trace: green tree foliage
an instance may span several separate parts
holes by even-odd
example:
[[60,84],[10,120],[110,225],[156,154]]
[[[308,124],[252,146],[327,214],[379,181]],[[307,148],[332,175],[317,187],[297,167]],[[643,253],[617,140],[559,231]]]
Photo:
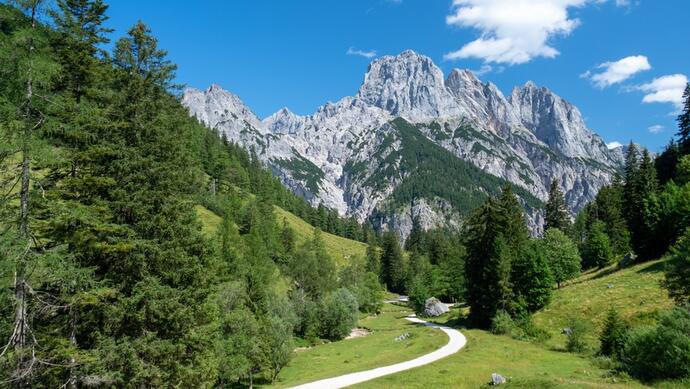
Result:
[[625,370],[633,376],[645,380],[684,378],[690,377],[690,310],[686,307],[678,307],[663,315],[656,327],[639,329],[632,332],[626,344],[621,357]]
[[552,293],[554,281],[544,250],[537,241],[530,241],[517,255],[512,261],[511,266],[511,279],[513,286],[513,292],[515,295],[514,310],[518,313],[525,311],[531,313],[543,308],[550,300]]
[[440,267],[431,264],[427,257],[415,251],[411,254],[408,269],[407,284],[406,289],[409,296],[410,303],[417,313],[423,312],[426,300],[431,297],[435,297],[444,296],[448,287],[448,280],[444,275]]
[[576,277],[579,273],[581,268],[581,259],[577,247],[569,237],[560,230],[553,228],[546,230],[543,241],[541,242],[543,251],[555,282],[556,282],[559,289],[564,282]]
[[544,230],[551,228],[559,229],[564,232],[568,231],[571,224],[570,217],[565,200],[564,196],[557,182],[553,180],[550,187],[549,196],[545,210],[545,219]]
[[[36,22],[38,1],[17,1],[22,10],[0,4],[0,187],[0,339],[0,387],[12,380],[19,387],[217,387],[274,379],[293,353],[293,336],[319,336],[327,331],[317,324],[328,318],[329,327],[352,327],[358,300],[347,299],[346,292],[328,293],[337,286],[334,263],[317,238],[297,248],[292,230],[275,221],[275,204],[305,217],[319,212],[291,193],[253,155],[190,118],[175,96],[174,67],[147,26],[139,22],[117,41],[112,59],[100,49],[107,40],[105,6],[100,0],[60,0],[52,13],[54,29]],[[372,273],[364,273],[349,287],[374,311],[381,298],[381,288]],[[193,206],[200,203],[222,217],[217,237],[203,235]],[[325,223],[335,232],[361,239],[361,227],[352,219],[342,219],[327,209]],[[292,287],[287,301],[283,287],[293,274],[320,300],[315,301],[300,288]]]
[[620,360],[624,348],[628,338],[628,334],[630,329],[628,324],[622,320],[617,311],[612,307],[608,312],[604,324],[604,326],[599,338],[600,342],[600,347],[599,354]]
[[405,285],[406,271],[402,253],[397,237],[393,232],[388,232],[384,234],[382,241],[381,254],[380,260],[382,270],[381,279],[390,291],[397,293],[405,293]]
[[582,318],[572,317],[568,319],[567,326],[564,330],[567,339],[566,344],[566,350],[570,352],[579,353],[584,352],[587,347],[585,340],[585,336],[589,330],[589,323]]
[[349,289],[357,300],[360,311],[367,313],[378,313],[382,305],[384,294],[384,288],[379,282],[377,274],[367,271],[364,261],[360,258],[352,258],[347,266],[340,270],[339,279],[340,286]]
[[677,120],[679,125],[679,129],[678,134],[680,146],[683,154],[690,154],[690,84],[687,84],[683,94],[683,100],[684,100],[682,113],[679,115]]
[[690,303],[690,229],[688,229],[685,234],[671,250],[669,263],[665,273],[665,278],[663,284],[665,288],[669,291],[669,295],[679,304],[686,304]]
[[631,145],[626,162],[626,169],[625,186],[623,192],[623,197],[625,206],[624,210],[631,236],[631,241],[634,251],[643,259],[651,259],[663,253],[663,249],[655,240],[654,228],[656,224],[657,205],[654,200],[657,188],[656,170],[647,149],[643,150],[641,158],[638,163],[635,147]]
[[302,245],[293,256],[290,268],[290,273],[297,284],[309,297],[317,300],[335,287],[335,263],[332,257],[327,253],[320,235],[320,230],[316,229],[312,240]]
[[465,245],[467,250],[467,256],[465,262],[465,274],[467,283],[466,299],[470,308],[470,318],[475,325],[486,327],[490,325],[491,320],[500,309],[507,310],[511,309],[512,295],[512,286],[510,280],[510,271],[511,249],[503,237],[501,211],[497,200],[490,198],[485,204],[478,209],[468,222]]
[[604,223],[600,221],[597,221],[593,223],[587,239],[585,243],[582,257],[583,259],[583,266],[586,268],[590,268],[595,267],[602,268],[610,264],[613,258],[613,254],[609,237],[606,233],[606,228]]
[[320,333],[322,337],[332,340],[340,340],[350,334],[352,328],[356,325],[358,308],[357,301],[350,291],[344,288],[340,288],[327,296],[321,304],[319,315],[320,321]]

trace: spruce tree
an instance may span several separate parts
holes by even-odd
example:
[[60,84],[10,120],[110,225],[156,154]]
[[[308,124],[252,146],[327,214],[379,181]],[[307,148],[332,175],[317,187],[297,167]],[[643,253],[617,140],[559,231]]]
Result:
[[511,310],[512,290],[510,279],[510,271],[511,249],[504,238],[502,230],[504,226],[500,213],[499,203],[495,199],[489,198],[482,206],[475,211],[468,221],[465,236],[465,244],[467,251],[465,263],[466,291],[466,300],[470,308],[470,319],[476,326],[487,327],[491,324],[491,320],[498,310]]
[[549,196],[546,206],[545,213],[545,217],[544,232],[550,228],[554,228],[559,229],[564,232],[568,231],[571,225],[569,213],[565,201],[564,196],[557,182],[553,180],[550,187]]
[[57,32],[54,44],[59,59],[63,67],[63,79],[64,87],[73,96],[78,104],[88,90],[97,75],[98,57],[106,54],[98,47],[110,40],[104,35],[112,31],[102,25],[108,18],[105,14],[108,7],[102,0],[57,0],[58,12],[50,12],[56,26]]
[[406,271],[402,253],[397,237],[394,232],[386,232],[383,236],[380,259],[381,263],[381,281],[388,287],[389,291],[396,293],[405,293],[405,285]]
[[678,135],[679,139],[680,148],[683,155],[690,154],[690,83],[688,83],[684,91],[683,96],[683,107],[682,112],[677,119],[679,127]]

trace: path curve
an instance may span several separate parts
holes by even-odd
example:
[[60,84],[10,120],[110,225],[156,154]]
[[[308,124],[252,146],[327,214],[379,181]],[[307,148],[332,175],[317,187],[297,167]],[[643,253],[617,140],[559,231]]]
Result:
[[466,343],[466,337],[459,331],[449,327],[427,322],[417,318],[413,315],[405,319],[415,323],[419,323],[434,328],[439,329],[448,335],[449,339],[448,343],[442,347],[430,353],[408,361],[364,371],[352,373],[327,379],[316,381],[293,387],[290,389],[321,389],[342,388],[384,376],[407,370],[428,364],[451,355],[459,351]]

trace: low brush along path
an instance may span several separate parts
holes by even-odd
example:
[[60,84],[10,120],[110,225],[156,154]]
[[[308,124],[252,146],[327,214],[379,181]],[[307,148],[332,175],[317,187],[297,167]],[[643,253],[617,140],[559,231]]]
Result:
[[347,374],[331,378],[316,381],[293,387],[292,389],[322,389],[341,388],[351,386],[356,384],[421,366],[431,363],[451,355],[459,351],[466,343],[466,338],[461,332],[455,329],[422,320],[412,315],[405,320],[421,324],[443,331],[449,338],[448,343],[442,347],[430,353],[408,361],[364,371]]

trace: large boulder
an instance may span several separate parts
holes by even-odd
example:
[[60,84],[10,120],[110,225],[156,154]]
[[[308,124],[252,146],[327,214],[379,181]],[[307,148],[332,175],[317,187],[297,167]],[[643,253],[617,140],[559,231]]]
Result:
[[434,317],[439,316],[449,311],[449,309],[447,305],[443,303],[435,297],[431,297],[425,301],[424,316]]

